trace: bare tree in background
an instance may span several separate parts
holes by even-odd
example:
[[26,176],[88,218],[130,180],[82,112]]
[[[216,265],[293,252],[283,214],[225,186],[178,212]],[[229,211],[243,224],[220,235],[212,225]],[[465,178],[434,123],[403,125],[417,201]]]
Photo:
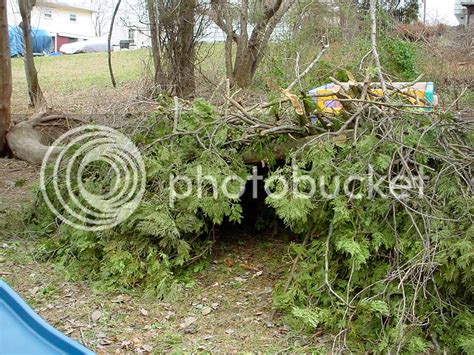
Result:
[[[247,87],[251,84],[257,69],[263,58],[273,32],[284,16],[298,0],[275,0],[255,1],[243,0],[238,2],[234,2],[225,0],[211,0],[211,9],[210,14],[212,19],[226,35],[225,49],[227,77],[230,79],[232,84],[241,87]],[[236,47],[235,60],[234,58],[233,49],[234,43]],[[239,24],[234,29],[234,21]],[[249,31],[251,25],[253,28],[250,34]]]
[[36,0],[18,0],[20,13],[22,20],[20,26],[23,32],[24,48],[24,55],[25,71],[28,87],[28,91],[30,99],[30,105],[35,106],[39,106],[44,104],[45,100],[38,80],[38,76],[34,61],[32,36],[31,25],[31,12],[36,3]]
[[161,87],[168,90],[171,94],[182,97],[188,97],[193,96],[196,87],[195,74],[197,47],[205,27],[205,18],[200,10],[198,0],[148,0],[148,5],[150,25],[150,31],[152,35],[152,45],[155,73],[155,83]]
[[0,0],[0,153],[5,152],[7,147],[6,134],[10,127],[11,117],[11,106],[12,84],[11,64],[7,17],[7,9],[6,0]]
[[173,64],[173,69],[172,82],[175,86],[175,94],[179,96],[189,96],[194,94],[196,85],[195,84],[196,41],[195,34],[197,0],[191,0],[183,1],[179,0],[177,10],[176,27],[170,23],[170,19],[161,18],[163,12],[159,12],[161,23],[163,23],[164,32],[169,49],[168,51]]
[[92,6],[94,10],[93,19],[93,23],[95,35],[99,37],[103,36],[108,24],[110,20],[110,11],[113,7],[113,4],[108,0],[97,0],[92,2]]

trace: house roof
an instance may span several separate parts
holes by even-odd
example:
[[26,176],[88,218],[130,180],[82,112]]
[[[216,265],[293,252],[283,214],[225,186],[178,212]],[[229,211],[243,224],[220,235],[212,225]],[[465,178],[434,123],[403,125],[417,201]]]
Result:
[[72,4],[57,0],[39,0],[37,3],[38,6],[45,6],[55,8],[61,8],[65,9],[78,10],[92,12],[96,12],[92,8],[85,6],[77,4]]

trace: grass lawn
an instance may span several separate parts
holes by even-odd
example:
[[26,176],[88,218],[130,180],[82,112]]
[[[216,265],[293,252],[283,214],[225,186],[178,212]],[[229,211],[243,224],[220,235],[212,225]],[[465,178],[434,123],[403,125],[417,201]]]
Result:
[[[68,101],[68,95],[75,96],[79,93],[83,93],[86,98],[98,90],[108,89],[112,88],[110,80],[107,62],[107,53],[83,53],[85,54],[67,55],[56,57],[36,57],[35,61],[39,76],[40,85],[47,98],[48,103]],[[119,85],[139,79],[143,74],[150,57],[147,48],[133,51],[114,52],[112,58],[115,77]],[[27,87],[22,58],[12,58],[13,94],[12,102],[14,112],[22,111],[28,106]]]
[[[110,103],[117,102],[131,95],[135,95],[137,87],[136,82],[145,77],[152,66],[150,54],[148,48],[130,51],[113,52],[112,57],[113,68],[118,87],[114,90],[111,84],[107,60],[107,53],[87,53],[54,57],[35,57],[35,63],[38,71],[40,84],[49,106],[64,112],[85,113],[95,109],[99,111],[108,107]],[[199,48],[197,77],[198,95],[205,95],[215,89],[217,84],[222,81],[225,76],[223,44],[204,44]],[[27,86],[22,58],[12,58],[13,93],[12,102],[13,113],[23,113],[28,107],[28,101]],[[205,74],[205,78],[199,76]]]

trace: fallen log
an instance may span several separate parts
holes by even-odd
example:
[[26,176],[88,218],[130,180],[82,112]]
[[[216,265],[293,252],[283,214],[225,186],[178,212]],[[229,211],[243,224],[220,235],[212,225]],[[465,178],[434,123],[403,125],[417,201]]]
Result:
[[[34,165],[40,165],[42,162],[45,155],[51,147],[46,144],[44,136],[39,131],[35,130],[32,122],[28,121],[15,125],[7,134],[7,142],[14,156],[20,159],[28,162]],[[50,156],[51,159],[56,158],[63,148],[57,147],[52,147],[53,151]]]
[[[62,119],[67,119],[67,117],[63,115],[58,115],[54,114],[46,116],[44,111],[37,114],[31,119],[14,125],[7,134],[6,138],[9,146],[14,156],[33,165],[41,165],[47,152],[51,149],[49,160],[54,160],[62,150],[62,147],[50,147],[48,140],[42,133],[35,129],[36,126],[50,121]],[[73,119],[84,123],[83,121],[76,118]]]

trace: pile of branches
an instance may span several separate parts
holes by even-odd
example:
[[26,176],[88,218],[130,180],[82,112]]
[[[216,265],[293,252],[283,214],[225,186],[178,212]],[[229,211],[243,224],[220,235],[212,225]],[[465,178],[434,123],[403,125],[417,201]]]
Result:
[[[140,206],[127,221],[110,230],[98,232],[79,231],[57,222],[42,199],[38,198],[30,219],[36,231],[46,234],[42,249],[46,256],[62,262],[74,277],[97,281],[101,287],[141,287],[162,297],[172,297],[180,287],[180,276],[186,268],[209,255],[215,242],[214,228],[226,221],[241,224],[243,214],[238,184],[229,187],[237,196],[231,197],[215,194],[212,183],[204,182],[204,190],[176,200],[168,182],[170,176],[184,175],[191,178],[195,188],[198,184],[198,167],[203,175],[212,175],[220,184],[230,175],[246,178],[255,164],[264,164],[269,170],[269,188],[276,192],[282,189],[277,176],[293,182],[300,173],[310,177],[333,196],[328,197],[303,182],[300,187],[306,195],[288,194],[277,200],[266,196],[266,202],[289,229],[301,236],[301,243],[291,245],[288,280],[282,282],[275,295],[276,307],[289,315],[295,327],[334,334],[333,342],[326,345],[334,351],[426,352],[430,349],[471,352],[474,348],[472,305],[474,255],[472,205],[473,122],[436,109],[428,111],[423,104],[415,105],[396,87],[387,82],[384,96],[376,95],[373,84],[367,81],[361,84],[351,83],[349,90],[343,88],[336,94],[345,109],[337,115],[320,112],[307,94],[295,95],[288,89],[281,89],[282,98],[276,101],[247,107],[229,93],[222,108],[201,100],[186,102],[162,96],[156,113],[134,128],[134,140],[143,154],[147,170],[146,192]],[[85,183],[98,189],[105,187],[109,171],[98,166]],[[412,185],[403,196],[393,193],[400,186],[393,181],[402,174]],[[374,195],[364,182],[371,177],[376,181],[379,194]],[[347,182],[348,195],[334,189],[337,179]],[[180,190],[187,187],[178,183],[172,188]],[[360,180],[349,180],[356,175]]]

